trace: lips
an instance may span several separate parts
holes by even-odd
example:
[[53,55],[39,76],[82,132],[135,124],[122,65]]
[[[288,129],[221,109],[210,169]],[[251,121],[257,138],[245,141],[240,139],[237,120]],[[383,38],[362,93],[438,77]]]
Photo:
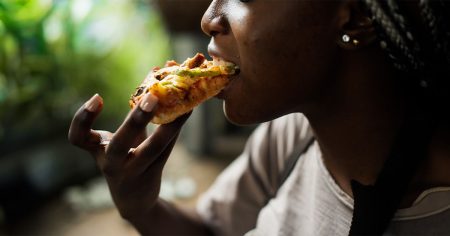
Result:
[[[208,53],[210,57],[230,62],[235,64],[239,68],[240,68],[239,61],[238,58],[240,57],[234,57],[227,54],[228,50],[224,50],[216,44],[214,42],[212,39],[208,46]],[[230,81],[227,86],[216,95],[215,97],[221,99],[226,99],[227,95],[227,91],[231,89],[235,80],[239,77],[240,71],[240,69],[236,70],[236,74],[230,77]]]
[[217,44],[213,43],[213,40],[209,43],[208,48],[208,54],[213,58],[219,58],[219,59],[233,63],[238,66],[239,66],[239,63],[238,58],[240,57],[234,57],[230,55],[227,54],[227,50],[223,50],[223,49],[217,46]]

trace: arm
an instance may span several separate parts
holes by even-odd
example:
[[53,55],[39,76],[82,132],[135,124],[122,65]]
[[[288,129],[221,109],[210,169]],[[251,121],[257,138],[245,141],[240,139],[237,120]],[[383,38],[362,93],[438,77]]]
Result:
[[138,231],[143,235],[212,235],[212,231],[204,224],[195,210],[179,208],[169,202],[159,199],[152,210],[145,216],[129,218],[128,221],[133,224]]
[[203,235],[208,234],[208,228],[204,226],[196,215],[179,209],[168,203],[163,201],[158,198],[161,182],[162,171],[176,141],[182,126],[190,115],[184,115],[171,123],[159,126],[151,136],[147,137],[146,132],[146,126],[153,116],[153,111],[158,102],[156,97],[149,94],[129,114],[125,120],[115,133],[105,131],[91,130],[92,125],[95,119],[101,111],[104,102],[99,95],[95,95],[77,111],[72,122],[68,135],[70,142],[90,152],[107,181],[114,202],[123,218],[131,222],[141,234],[188,234]]

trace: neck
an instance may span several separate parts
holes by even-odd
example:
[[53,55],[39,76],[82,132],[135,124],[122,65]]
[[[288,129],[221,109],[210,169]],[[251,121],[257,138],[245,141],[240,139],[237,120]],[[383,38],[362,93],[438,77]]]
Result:
[[388,156],[404,117],[404,105],[403,100],[395,84],[398,78],[394,78],[384,71],[390,71],[366,66],[358,66],[357,68],[364,68],[364,70],[347,70],[352,74],[341,73],[336,82],[333,91],[328,91],[328,95],[320,101],[320,110],[305,113],[310,122],[322,151],[324,163],[337,182],[345,192],[352,195],[350,180],[354,179],[363,184],[373,184],[385,161]]

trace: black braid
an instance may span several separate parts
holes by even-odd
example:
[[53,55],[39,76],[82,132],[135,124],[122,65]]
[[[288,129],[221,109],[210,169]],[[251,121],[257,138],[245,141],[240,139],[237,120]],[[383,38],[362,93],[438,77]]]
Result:
[[419,34],[410,25],[407,17],[399,6],[396,0],[361,0],[371,16],[378,33],[380,40],[380,45],[384,49],[396,68],[402,71],[408,72],[418,76],[411,76],[424,86],[428,85],[432,80],[436,87],[440,86],[435,77],[442,74],[450,78],[450,20],[447,18],[450,14],[450,3],[445,0],[418,0],[421,12],[422,20],[425,24],[429,34],[430,41],[418,41],[415,35]]
[[404,14],[401,10],[396,0],[387,0],[388,12],[386,13],[390,15],[394,20],[394,24],[399,28],[399,32],[402,36],[406,42],[408,50],[412,52],[404,52],[406,56],[407,56],[411,66],[411,70],[417,70],[423,66],[422,59],[420,55],[421,48],[415,36],[418,33],[412,30],[414,30],[410,25],[408,21],[404,16]]
[[450,118],[450,111],[446,108],[450,103],[450,55],[449,51],[450,29],[449,22],[450,6],[450,2],[444,1],[439,1],[421,0],[419,5],[421,12],[422,19],[425,24],[425,29],[428,33],[430,38],[428,44],[431,45],[425,53],[427,60],[426,68],[423,72],[423,76],[428,78],[431,82],[430,100],[429,105],[433,108],[431,113],[436,121],[442,121]]
[[[450,23],[446,18],[449,14],[449,6],[445,0],[429,2],[432,0],[420,0],[420,11],[428,32],[420,32],[426,34],[420,41],[416,39],[417,34],[409,24],[407,15],[403,14],[402,10],[395,0],[361,0],[365,5],[377,31],[381,46],[385,49],[395,66],[406,73],[404,77],[410,77],[418,79],[427,85],[427,89],[421,89],[417,83],[405,84],[413,95],[406,108],[406,116],[404,125],[399,132],[391,151],[378,176],[374,185],[364,185],[352,180],[352,189],[354,197],[354,210],[349,235],[382,235],[387,228],[399,205],[416,171],[426,157],[430,140],[437,124],[445,117],[450,118],[450,110],[446,108],[450,103],[450,64],[449,55]],[[442,78],[441,72],[446,72]],[[428,86],[430,80],[432,86]]]
[[[369,0],[362,0],[368,10],[368,12],[371,16],[378,31],[381,40],[380,43],[382,48],[387,51],[388,55],[399,70],[404,71],[410,71],[417,70],[422,64],[417,56],[413,52],[417,50],[417,48],[410,45],[413,40],[408,40],[408,34],[414,39],[411,32],[404,32],[402,32],[402,29],[406,28],[406,20],[398,15],[397,10],[394,14],[391,9],[398,9],[397,5],[393,2],[388,5],[385,1]],[[400,22],[392,19],[397,19],[401,18]]]
[[450,63],[450,55],[449,48],[450,32],[449,23],[447,18],[449,13],[449,5],[443,1],[435,2],[434,0],[433,4],[428,0],[421,0],[420,2],[421,14],[424,21],[427,29],[431,33],[432,42],[435,46],[432,53],[435,55],[439,55],[448,63]]

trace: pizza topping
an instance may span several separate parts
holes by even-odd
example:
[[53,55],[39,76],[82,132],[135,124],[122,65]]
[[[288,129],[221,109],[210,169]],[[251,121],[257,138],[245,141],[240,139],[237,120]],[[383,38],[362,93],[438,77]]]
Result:
[[188,58],[182,65],[181,63],[181,67],[186,67],[190,69],[197,67],[198,67],[206,60],[203,54],[199,53],[198,53],[192,58]]
[[170,122],[180,115],[191,110],[195,106],[221,91],[229,82],[230,76],[239,73],[239,68],[232,63],[214,57],[212,61],[207,61],[202,54],[196,54],[193,58],[189,58],[180,65],[175,61],[167,61],[164,68],[154,67],[149,74],[131,97],[130,102],[131,107],[136,106],[145,94],[150,92],[159,99],[159,105],[155,111],[155,116],[151,121],[159,124]]
[[210,77],[217,76],[221,74],[221,71],[213,68],[209,69],[210,68],[206,69],[195,68],[193,69],[181,69],[177,71],[174,72],[176,75],[184,77],[192,77],[190,78],[197,77]]
[[172,60],[170,60],[166,62],[164,67],[179,66],[179,65],[176,61]]

